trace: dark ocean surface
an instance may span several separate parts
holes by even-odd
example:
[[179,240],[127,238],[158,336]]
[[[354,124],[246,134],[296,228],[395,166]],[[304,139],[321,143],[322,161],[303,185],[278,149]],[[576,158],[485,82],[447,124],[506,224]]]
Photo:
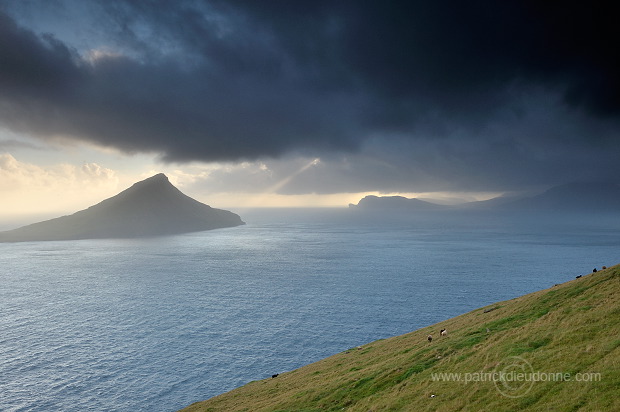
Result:
[[407,220],[398,215],[384,218],[356,215],[347,210],[237,210],[248,225],[233,228],[175,236],[133,240],[94,240],[0,244],[0,411],[125,411],[132,410],[173,411],[252,381],[295,368],[370,341],[402,334],[489,304],[553,286],[606,265],[620,264],[620,220],[616,217],[557,216],[523,217],[470,213],[457,216],[432,215]]

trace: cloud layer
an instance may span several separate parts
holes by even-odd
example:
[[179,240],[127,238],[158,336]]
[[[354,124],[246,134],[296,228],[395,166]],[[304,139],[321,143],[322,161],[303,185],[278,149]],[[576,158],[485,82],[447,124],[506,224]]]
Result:
[[608,7],[584,2],[483,2],[233,1],[57,1],[41,10],[38,2],[0,3],[0,124],[9,129],[41,138],[68,137],[126,151],[156,153],[168,161],[236,161],[275,158],[293,154],[325,160],[309,173],[299,174],[283,191],[304,193],[373,190],[428,190],[431,186],[492,189],[620,175],[613,157],[619,153],[620,77],[618,27]]
[[62,164],[45,167],[30,163],[19,161],[9,154],[0,154],[0,191],[3,196],[0,216],[40,213],[44,210],[46,214],[50,214],[68,211],[75,212],[78,207],[84,208],[101,201],[103,197],[115,195],[119,188],[119,180],[115,172],[94,163],[86,163],[79,167],[68,164]]

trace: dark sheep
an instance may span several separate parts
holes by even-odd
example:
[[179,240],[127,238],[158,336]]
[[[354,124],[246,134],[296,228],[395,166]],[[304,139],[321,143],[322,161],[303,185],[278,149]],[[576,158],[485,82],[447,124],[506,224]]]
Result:
[[428,337],[427,338],[429,342],[432,342],[432,335],[428,335]]
[[582,275],[578,275],[577,277],[576,275],[576,279],[578,279],[582,277]]
[[279,374],[275,374],[270,377],[275,378],[279,376]]
[[596,273],[597,271],[597,270],[595,267],[593,270],[593,273]]

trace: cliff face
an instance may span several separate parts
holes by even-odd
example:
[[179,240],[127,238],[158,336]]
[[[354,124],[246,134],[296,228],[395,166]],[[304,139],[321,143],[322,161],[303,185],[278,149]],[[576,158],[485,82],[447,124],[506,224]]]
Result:
[[126,190],[93,206],[69,216],[65,216],[29,225],[13,230],[0,233],[0,242],[85,239],[92,238],[128,238],[156,236],[191,232],[236,226],[244,224],[239,216],[229,211],[212,208],[187,196],[172,185],[164,174],[159,174],[134,184]]

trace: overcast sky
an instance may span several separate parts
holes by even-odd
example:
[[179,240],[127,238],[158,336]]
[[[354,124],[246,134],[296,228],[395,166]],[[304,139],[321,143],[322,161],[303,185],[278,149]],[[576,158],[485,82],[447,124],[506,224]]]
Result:
[[0,0],[0,192],[6,208],[43,212],[53,204],[67,211],[92,204],[151,174],[163,171],[185,192],[215,206],[289,204],[339,204],[368,193],[421,193],[469,198],[486,194],[528,190],[579,180],[619,180],[620,172],[620,27],[608,1],[310,1]]

